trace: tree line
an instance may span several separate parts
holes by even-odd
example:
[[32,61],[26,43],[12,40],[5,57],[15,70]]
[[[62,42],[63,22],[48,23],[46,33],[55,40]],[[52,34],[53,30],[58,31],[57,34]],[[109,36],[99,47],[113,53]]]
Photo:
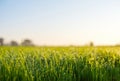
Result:
[[[0,46],[35,46],[32,41],[33,40],[28,39],[24,39],[19,45],[18,42],[14,40],[11,41],[7,44],[4,43],[4,38],[0,38]],[[94,43],[92,41],[90,42],[86,45],[83,46],[94,46]],[[71,45],[70,44],[70,46],[71,46]]]
[[14,40],[10,41],[10,43],[6,44],[4,42],[4,38],[0,38],[0,46],[34,46],[34,45],[30,39],[24,39],[19,45],[18,42]]

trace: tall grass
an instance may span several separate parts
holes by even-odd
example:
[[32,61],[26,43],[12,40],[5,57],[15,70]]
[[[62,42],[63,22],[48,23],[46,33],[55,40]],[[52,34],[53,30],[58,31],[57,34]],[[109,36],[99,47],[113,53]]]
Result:
[[0,47],[0,81],[120,81],[120,48],[118,47],[95,47],[97,48],[91,47]]

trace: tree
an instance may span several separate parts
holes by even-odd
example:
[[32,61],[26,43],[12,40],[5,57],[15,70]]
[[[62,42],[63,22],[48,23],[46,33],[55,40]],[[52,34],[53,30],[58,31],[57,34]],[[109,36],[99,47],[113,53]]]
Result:
[[33,44],[31,40],[30,39],[26,39],[20,44],[23,46],[33,46]]
[[13,40],[13,41],[10,42],[10,45],[13,46],[18,46],[18,43],[17,42]]
[[89,45],[91,46],[94,46],[94,43],[92,42],[91,41]]
[[2,38],[0,38],[0,46],[3,46],[4,44],[4,39]]

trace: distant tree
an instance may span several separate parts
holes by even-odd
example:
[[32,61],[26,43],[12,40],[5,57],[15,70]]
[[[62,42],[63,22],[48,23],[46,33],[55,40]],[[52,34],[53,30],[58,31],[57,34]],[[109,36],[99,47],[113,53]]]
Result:
[[18,46],[18,43],[15,41],[11,41],[10,44],[12,46]]
[[3,46],[4,44],[4,39],[2,38],[0,38],[0,46]]
[[33,46],[33,44],[31,40],[30,39],[26,39],[20,44],[23,46]]
[[89,43],[90,46],[94,46],[94,43],[92,42]]

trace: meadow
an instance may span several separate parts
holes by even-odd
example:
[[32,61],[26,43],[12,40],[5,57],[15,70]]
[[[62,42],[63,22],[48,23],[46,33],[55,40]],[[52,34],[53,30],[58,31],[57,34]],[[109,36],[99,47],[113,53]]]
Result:
[[120,81],[120,47],[11,47],[1,46],[0,49],[0,81]]

